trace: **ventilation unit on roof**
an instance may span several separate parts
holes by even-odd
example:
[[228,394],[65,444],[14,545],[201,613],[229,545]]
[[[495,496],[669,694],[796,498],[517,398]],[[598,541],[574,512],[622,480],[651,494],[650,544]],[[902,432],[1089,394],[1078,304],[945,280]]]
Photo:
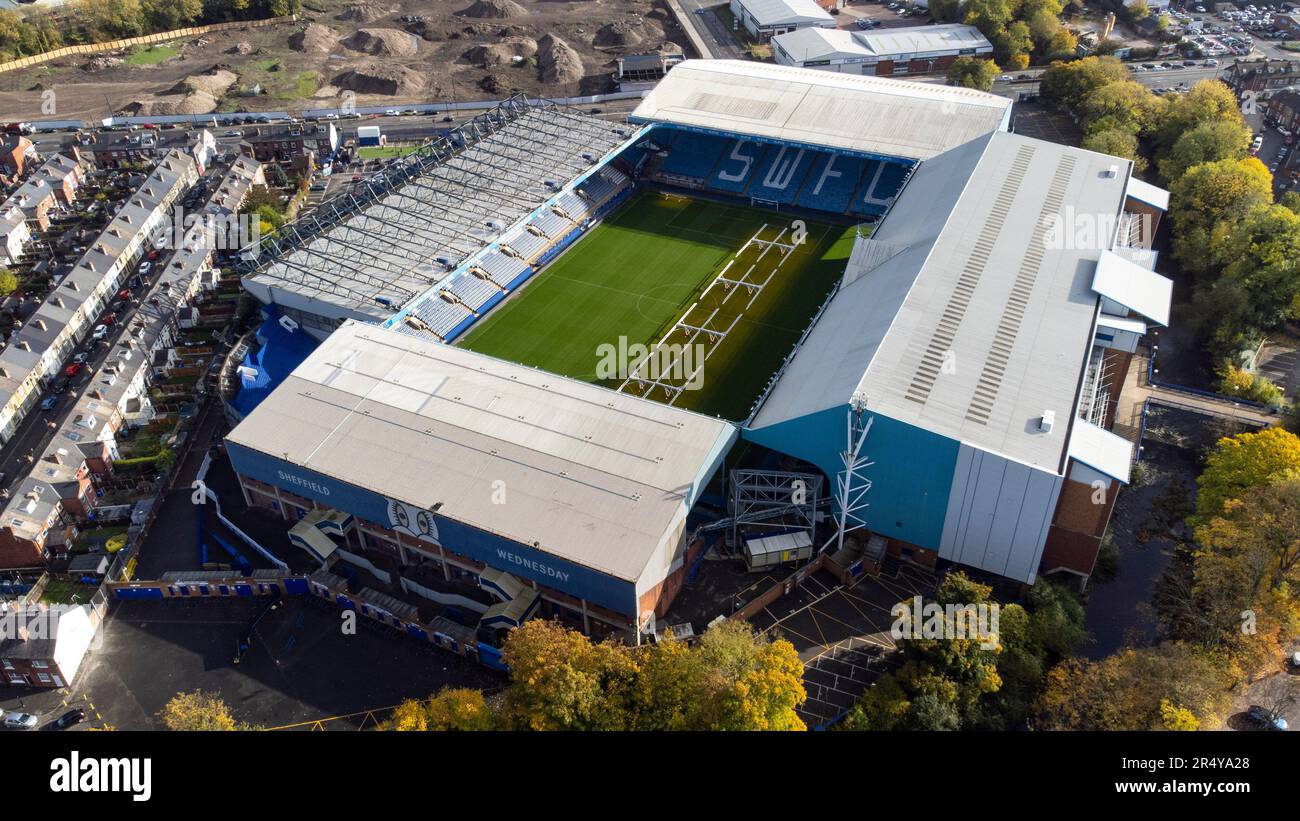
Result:
[[1038,428],[1041,433],[1051,433],[1054,426],[1055,413],[1051,410],[1045,410],[1039,421]]
[[1118,165],[1111,165],[1106,172],[1104,176],[1108,178],[1114,178],[1118,177],[1119,169]]

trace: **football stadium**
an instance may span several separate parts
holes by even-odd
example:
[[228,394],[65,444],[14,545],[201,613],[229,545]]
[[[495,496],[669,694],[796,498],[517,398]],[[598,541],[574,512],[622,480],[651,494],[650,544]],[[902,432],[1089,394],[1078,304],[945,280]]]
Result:
[[[1131,161],[1014,135],[1010,100],[967,89],[737,61],[691,60],[677,65],[620,125],[548,102],[515,97],[279,231],[245,255],[244,285],[265,307],[260,350],[247,356],[227,447],[247,503],[283,516],[290,540],[326,569],[338,561],[395,561],[404,587],[451,608],[490,658],[502,631],[538,614],[636,642],[660,624],[709,551],[760,567],[822,556],[848,577],[896,560],[934,568],[949,562],[1028,584],[1043,572],[1088,576],[1135,447],[1111,426],[1131,355],[1149,326],[1168,324],[1171,283],[1155,273],[1151,240],[1168,194],[1134,177]],[[1076,242],[1080,219],[1103,227]],[[795,480],[822,492],[790,497]]]

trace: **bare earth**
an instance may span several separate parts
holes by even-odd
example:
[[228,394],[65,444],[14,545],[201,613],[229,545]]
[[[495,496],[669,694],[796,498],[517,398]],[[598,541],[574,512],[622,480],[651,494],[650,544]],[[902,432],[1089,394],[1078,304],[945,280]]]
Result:
[[[196,114],[211,111],[297,110],[341,105],[349,89],[360,106],[493,99],[518,91],[551,98],[613,91],[610,78],[618,56],[686,46],[687,39],[661,0],[470,0],[375,2],[316,0],[312,4],[326,12],[306,11],[297,23],[258,29],[244,28],[168,43],[177,54],[152,65],[131,65],[120,52],[55,61],[34,69],[0,74],[0,108],[11,119],[93,119],[116,114]],[[55,111],[42,110],[42,91],[54,89]],[[420,15],[422,23],[401,22],[403,15]]]

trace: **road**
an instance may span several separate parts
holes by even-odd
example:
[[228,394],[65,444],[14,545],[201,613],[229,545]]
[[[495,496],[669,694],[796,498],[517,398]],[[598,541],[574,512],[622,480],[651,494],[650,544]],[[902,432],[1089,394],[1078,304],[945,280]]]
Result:
[[707,45],[711,53],[703,56],[718,59],[745,59],[746,55],[731,33],[711,9],[722,4],[714,0],[679,0],[680,4],[687,14],[688,19],[686,24],[692,26]]
[[[49,444],[64,414],[69,411],[85,388],[108,358],[118,339],[140,309],[140,298],[150,290],[171,260],[172,251],[162,251],[126,306],[123,310],[117,313],[117,318],[106,339],[107,344],[94,344],[88,337],[76,348],[74,353],[88,352],[87,362],[63,393],[53,394],[47,389],[41,390],[41,398],[56,396],[57,404],[47,412],[35,405],[17,427],[14,435],[0,450],[0,487],[7,488],[16,483],[30,468],[29,456],[34,459],[40,455]],[[136,268],[122,279],[125,283],[138,274],[138,261]],[[90,327],[100,324],[104,315],[112,310],[111,304]]]

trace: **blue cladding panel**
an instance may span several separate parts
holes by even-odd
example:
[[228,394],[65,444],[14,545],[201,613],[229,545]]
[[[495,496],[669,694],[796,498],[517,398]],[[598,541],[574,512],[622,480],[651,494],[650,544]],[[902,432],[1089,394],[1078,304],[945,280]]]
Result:
[[[432,517],[441,543],[447,548],[497,568],[629,615],[637,614],[637,603],[634,585],[531,547],[434,513]],[[387,500],[379,494],[286,462],[228,441],[226,450],[237,473],[278,487],[383,526],[390,521]]]
[[[863,471],[874,483],[867,496],[869,507],[865,514],[868,528],[874,532],[937,551],[940,545],[959,446],[957,442],[876,413],[874,424],[864,446],[865,455],[876,464]],[[846,406],[839,406],[762,429],[744,431],[744,438],[817,464],[833,483],[841,464],[839,455],[845,445]]]
[[909,170],[909,166],[893,163],[868,164],[851,210],[852,213],[874,216],[882,215],[899,192]]
[[[668,154],[661,167],[664,172],[688,177],[703,178],[707,176],[722,153],[730,145],[729,141],[716,137],[701,135],[690,135],[683,133],[674,133],[672,143],[668,145],[659,144],[668,149]],[[657,143],[660,139],[657,134],[654,139]]]

